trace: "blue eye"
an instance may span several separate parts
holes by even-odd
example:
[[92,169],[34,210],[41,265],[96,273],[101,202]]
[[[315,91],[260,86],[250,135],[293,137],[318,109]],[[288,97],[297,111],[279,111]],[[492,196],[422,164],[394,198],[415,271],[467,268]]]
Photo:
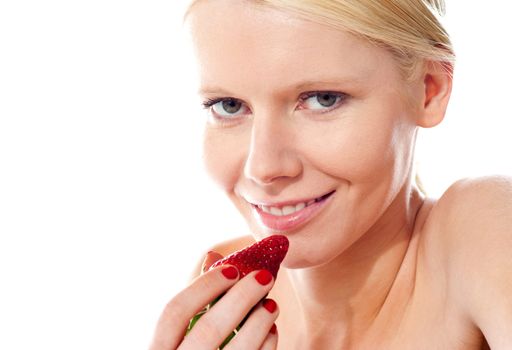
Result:
[[319,110],[329,110],[333,109],[339,105],[346,97],[346,95],[342,93],[330,92],[312,92],[301,98],[302,105],[302,109]]
[[240,101],[236,99],[232,98],[223,98],[219,99],[208,100],[203,104],[205,109],[211,109],[214,115],[222,117],[230,117],[237,116],[242,114],[247,113],[248,108]]

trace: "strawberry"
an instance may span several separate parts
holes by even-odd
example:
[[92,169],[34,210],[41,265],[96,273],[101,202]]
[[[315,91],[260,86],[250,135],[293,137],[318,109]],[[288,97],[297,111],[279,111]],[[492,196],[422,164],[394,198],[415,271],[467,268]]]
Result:
[[[273,235],[255,243],[243,249],[229,255],[211,265],[210,269],[227,264],[235,266],[239,271],[241,279],[252,271],[266,269],[276,278],[280,265],[284,258],[288,250],[289,242],[285,236],[279,235]],[[224,295],[221,295],[209,304],[191,319],[186,332],[187,335],[198,320]],[[224,341],[218,349],[223,349],[226,344],[236,335],[244,323],[248,315],[241,323]]]
[[288,250],[289,244],[288,240],[285,236],[279,235],[273,235],[253,244],[250,246],[229,255],[213,264],[210,269],[227,264],[234,265],[239,271],[241,278],[253,271],[257,270],[266,269],[276,278],[280,265]]

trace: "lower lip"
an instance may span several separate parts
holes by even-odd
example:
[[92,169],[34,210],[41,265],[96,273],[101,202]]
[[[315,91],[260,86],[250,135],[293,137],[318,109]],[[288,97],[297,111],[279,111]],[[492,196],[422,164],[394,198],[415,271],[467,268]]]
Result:
[[253,205],[253,209],[256,213],[257,217],[264,226],[275,231],[290,231],[303,225],[316,216],[326,206],[333,196],[333,194],[328,197],[320,201],[310,205],[301,210],[285,216],[276,216],[265,212],[259,207]]

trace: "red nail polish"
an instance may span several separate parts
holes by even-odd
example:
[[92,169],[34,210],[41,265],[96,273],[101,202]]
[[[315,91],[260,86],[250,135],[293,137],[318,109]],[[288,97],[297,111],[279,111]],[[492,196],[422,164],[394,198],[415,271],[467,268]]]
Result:
[[272,274],[267,270],[261,270],[255,275],[255,279],[262,285],[266,285],[271,282],[272,278]]
[[270,299],[265,299],[263,302],[263,307],[269,311],[271,313],[272,313],[276,310],[277,306],[276,302],[274,300]]
[[238,271],[235,267],[231,266],[225,268],[221,271],[224,276],[229,279],[236,279],[238,276]]
[[276,334],[277,332],[277,328],[275,323],[274,323],[271,328],[269,332],[272,334]]

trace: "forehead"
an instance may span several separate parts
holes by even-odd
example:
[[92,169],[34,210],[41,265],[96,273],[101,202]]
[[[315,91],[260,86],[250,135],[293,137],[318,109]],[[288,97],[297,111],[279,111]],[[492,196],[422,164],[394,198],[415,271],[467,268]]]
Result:
[[284,87],[299,81],[329,80],[336,79],[372,84],[372,79],[395,78],[399,75],[396,65],[389,52],[351,34],[319,23],[306,20],[285,11],[255,4],[251,1],[239,0],[204,0],[197,3],[193,8],[188,19],[199,67],[201,86],[224,86],[228,88],[249,88],[264,84],[268,87]]

